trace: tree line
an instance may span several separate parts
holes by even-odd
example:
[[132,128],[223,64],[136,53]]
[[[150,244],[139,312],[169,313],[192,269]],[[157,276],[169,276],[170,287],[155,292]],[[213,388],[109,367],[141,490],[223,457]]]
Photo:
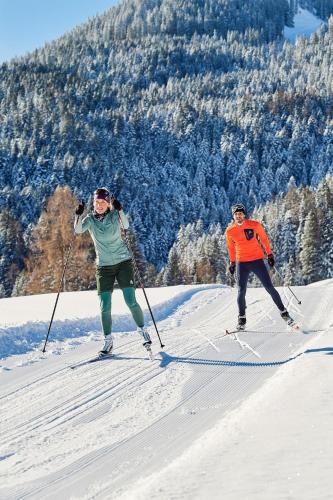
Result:
[[[276,260],[277,273],[273,274],[273,279],[276,285],[302,285],[333,277],[333,176],[328,175],[315,189],[306,187],[298,188],[291,178],[286,195],[281,195],[261,206],[248,216],[262,222],[270,239]],[[95,288],[95,256],[90,237],[86,234],[73,237],[73,205],[78,202],[69,187],[58,187],[48,202],[36,225],[30,228],[29,246],[20,254],[25,256],[18,274],[9,267],[4,278],[11,283],[14,296],[20,295],[53,292],[58,290],[64,264],[71,245],[71,255],[65,278],[64,291],[88,290]],[[130,244],[144,282],[146,286],[165,286],[183,284],[212,283],[232,283],[227,271],[229,261],[224,234],[226,227],[219,223],[212,224],[206,229],[201,219],[196,222],[180,226],[176,239],[169,252],[165,266],[158,272],[155,266],[144,258],[138,235],[130,231]],[[17,241],[21,241],[23,251],[24,245],[17,221],[11,233],[7,235],[7,240],[15,249]],[[252,283],[257,283],[254,277]]]

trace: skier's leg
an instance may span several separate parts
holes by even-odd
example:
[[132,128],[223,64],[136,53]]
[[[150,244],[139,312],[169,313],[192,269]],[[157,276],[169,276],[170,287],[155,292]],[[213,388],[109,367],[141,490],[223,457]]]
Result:
[[142,310],[139,304],[137,303],[135,295],[135,291],[133,287],[123,288],[123,293],[125,301],[131,312],[133,318],[138,327],[137,329],[138,333],[142,336],[144,341],[143,345],[148,349],[151,343],[151,339],[146,327],[144,325],[144,318]]
[[143,344],[147,349],[150,348],[151,341],[150,336],[147,330],[144,326],[144,316],[142,310],[140,306],[136,301],[134,285],[134,275],[132,263],[131,261],[125,261],[120,263],[119,268],[117,275],[117,280],[120,287],[122,289],[125,301],[131,312],[133,318],[138,328],[137,329],[138,333],[142,336],[144,341]]
[[99,294],[100,308],[101,321],[103,332],[105,337],[112,334],[111,333],[112,328],[111,309],[112,296],[111,292],[102,292]]
[[141,328],[144,326],[144,319],[142,310],[140,306],[136,301],[134,285],[134,276],[132,262],[129,260],[122,262],[118,264],[118,270],[116,276],[117,281],[119,286],[122,290],[125,301],[130,311],[137,326]]
[[266,290],[271,296],[274,302],[280,311],[281,312],[286,310],[286,309],[277,290],[273,286],[270,276],[264,261],[261,259],[252,262],[252,270],[259,279]]
[[101,322],[104,335],[104,345],[99,354],[102,355],[107,355],[111,353],[113,348],[113,342],[111,333],[112,329],[111,308],[112,298],[112,294],[115,278],[115,266],[101,266],[96,269],[96,277],[97,289],[99,297]]
[[126,303],[129,309],[136,324],[141,329],[144,325],[144,318],[142,310],[140,306],[136,300],[135,293],[135,291],[133,287],[127,287],[122,289],[123,295]]
[[247,283],[249,275],[249,270],[246,262],[237,262],[236,267],[237,275],[238,295],[237,300],[239,311],[239,316],[245,317],[246,313],[246,302],[245,298],[247,287]]

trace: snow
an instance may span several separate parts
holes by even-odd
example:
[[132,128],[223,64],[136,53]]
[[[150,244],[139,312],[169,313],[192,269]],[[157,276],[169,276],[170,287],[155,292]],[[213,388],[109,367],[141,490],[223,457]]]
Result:
[[[115,358],[79,367],[82,361],[92,358],[101,345],[95,292],[63,293],[46,355],[40,353],[41,332],[35,325],[47,327],[55,295],[0,300],[2,357],[0,375],[0,497],[7,500],[20,498],[49,499],[195,499],[217,498],[238,499],[327,499],[331,497],[330,482],[333,431],[330,424],[333,407],[332,369],[333,341],[333,279],[305,287],[294,287],[303,302],[299,307],[286,289],[279,289],[284,301],[303,329],[297,332],[288,330],[265,291],[259,287],[248,290],[248,331],[238,335],[261,355],[260,359],[224,334],[226,328],[232,329],[236,314],[236,290],[219,285],[171,287],[147,290],[165,347],[162,351],[150,325],[156,359],[153,363],[148,359],[123,304],[121,292],[116,292],[113,304],[115,332]],[[75,326],[78,336],[70,332]],[[141,290],[136,294],[141,302]]]
[[292,28],[286,26],[284,29],[284,37],[293,43],[296,41],[297,36],[309,36],[319,28],[323,23],[322,19],[317,17],[306,9],[299,8],[297,12],[294,17],[294,27]]
[[331,328],[329,335],[321,336],[312,348],[308,346],[302,358],[297,358],[294,363],[284,365],[263,387],[208,431],[178,458],[158,473],[139,481],[132,490],[118,498],[122,500],[134,498],[138,500],[161,498],[161,492],[170,493],[170,476],[177,486],[181,485],[182,496],[193,499],[218,498],[219,491],[227,492],[228,500],[244,498],[258,499],[309,498],[332,499],[329,480],[331,472],[332,444],[332,434],[331,418],[333,390],[331,382],[333,346],[333,332]]
[[[0,299],[0,358],[15,354],[27,352],[32,348],[41,349],[41,343],[46,337],[56,298],[56,294],[44,294],[34,296]],[[85,336],[86,340],[90,340],[95,336],[92,332],[100,329],[98,297],[95,291],[86,291],[82,292],[69,292],[60,294],[52,326],[51,339],[65,340],[65,344],[52,344],[57,349],[63,349],[70,348],[71,344],[76,342],[77,337]],[[210,286],[192,286],[187,287],[179,286],[159,288],[158,293],[153,289],[147,291],[147,295],[157,320],[162,319],[167,315],[183,301],[199,289],[207,288]],[[120,290],[115,290],[112,300],[112,308],[118,312],[113,317],[113,332],[119,332],[126,330],[130,331],[136,329],[135,324],[129,315]],[[147,305],[143,295],[140,290],[137,294],[137,299],[143,309],[146,320],[150,317]]]

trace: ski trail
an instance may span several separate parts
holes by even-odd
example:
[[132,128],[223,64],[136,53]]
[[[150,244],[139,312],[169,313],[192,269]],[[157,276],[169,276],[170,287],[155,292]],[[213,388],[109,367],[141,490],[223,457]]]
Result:
[[[135,343],[126,349],[120,348],[124,361],[110,359],[108,363],[95,364],[75,370],[61,370],[58,375],[43,379],[45,384],[35,384],[10,396],[1,410],[6,417],[3,427],[0,472],[3,498],[65,498],[71,491],[78,498],[119,498],[123,491],[122,484],[132,485],[140,478],[142,467],[150,474],[158,470],[161,457],[167,461],[172,461],[197,438],[255,390],[283,364],[292,362],[301,352],[305,342],[312,338],[314,334],[287,333],[283,322],[275,312],[276,321],[267,324],[267,310],[271,311],[270,301],[259,291],[255,290],[252,294],[259,298],[253,303],[249,319],[255,332],[246,332],[241,336],[263,357],[259,362],[250,351],[241,351],[235,341],[222,337],[225,327],[234,322],[235,292],[226,291],[216,295],[210,291],[199,293],[160,324],[160,330],[165,335],[166,351],[159,353],[155,351],[156,359],[153,363],[143,359],[142,347]],[[329,325],[332,306],[330,295],[323,292],[308,323],[309,329],[324,329]],[[305,304],[311,304],[311,291],[304,288],[302,293]],[[266,305],[265,314],[260,314],[262,303]],[[31,456],[35,457],[33,465],[28,461]],[[48,450],[44,452],[45,442],[49,443]],[[15,476],[16,487],[11,485]],[[6,464],[7,476],[2,465]]]

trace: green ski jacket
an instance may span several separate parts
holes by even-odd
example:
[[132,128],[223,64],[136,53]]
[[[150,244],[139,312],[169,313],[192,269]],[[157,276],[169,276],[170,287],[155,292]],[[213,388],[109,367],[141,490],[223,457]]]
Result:
[[[97,267],[114,265],[120,262],[131,259],[131,255],[121,236],[121,230],[120,223],[118,219],[118,214],[116,210],[112,210],[107,213],[103,219],[99,220],[91,213],[84,217],[80,216],[75,224],[74,229],[76,234],[81,234],[88,230],[92,238],[95,247],[96,257],[96,263]],[[125,229],[128,229],[129,225],[128,218],[122,210],[119,213]]]

